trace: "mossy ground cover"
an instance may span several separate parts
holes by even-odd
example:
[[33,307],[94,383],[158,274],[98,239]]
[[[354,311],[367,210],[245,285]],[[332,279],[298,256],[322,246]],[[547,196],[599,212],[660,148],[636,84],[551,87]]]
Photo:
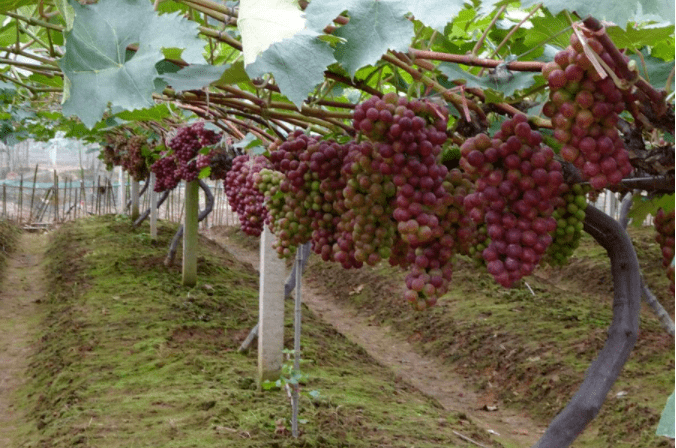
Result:
[[[586,235],[580,248],[567,266],[560,268],[542,267],[526,280],[532,291],[523,283],[512,289],[500,288],[486,272],[464,258],[456,262],[451,291],[441,299],[436,307],[421,313],[413,311],[403,299],[403,271],[385,266],[346,271],[335,265],[314,260],[307,275],[328,293],[355,306],[375,322],[389,326],[411,341],[424,353],[444,359],[450,367],[473,379],[488,401],[493,397],[519,409],[528,411],[535,420],[549,422],[568,401],[583,379],[586,370],[605,342],[607,330],[612,318],[612,281],[609,261],[604,250]],[[598,416],[573,446],[580,447],[646,447],[673,446],[673,442],[653,436],[667,397],[674,388],[674,341],[661,327],[648,307],[643,304],[638,341],[626,366]],[[673,319],[674,305],[652,228],[632,229],[628,230],[634,242],[645,279]]]
[[10,221],[2,219],[0,222],[0,271],[4,268],[6,264],[8,255],[14,250],[21,230],[15,224]]
[[[160,225],[158,242],[150,240],[147,228],[132,229],[127,218],[101,217],[67,223],[51,235],[46,265],[50,294],[40,305],[45,316],[20,404],[30,415],[21,429],[20,447],[280,447],[403,447],[474,446],[457,437],[454,430],[492,447],[487,435],[460,415],[446,413],[434,402],[397,380],[395,375],[378,365],[363,351],[305,311],[303,317],[303,347],[304,371],[309,377],[303,391],[318,390],[316,399],[304,394],[301,400],[301,436],[295,440],[288,434],[291,409],[284,391],[259,391],[256,386],[256,354],[239,354],[236,349],[257,319],[257,274],[208,240],[200,240],[198,259],[198,285],[193,288],[181,287],[179,267],[167,268],[161,263],[176,226]],[[292,322],[287,320],[286,347],[291,347]]]

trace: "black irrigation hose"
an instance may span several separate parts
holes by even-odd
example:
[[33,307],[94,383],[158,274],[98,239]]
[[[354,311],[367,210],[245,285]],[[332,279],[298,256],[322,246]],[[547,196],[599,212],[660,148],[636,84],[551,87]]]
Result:
[[641,284],[639,263],[633,246],[624,228],[615,220],[592,206],[587,206],[584,230],[592,236],[607,252],[611,262],[611,271],[614,285],[613,320],[608,331],[608,338],[598,356],[591,364],[580,387],[568,404],[552,421],[544,434],[534,447],[539,448],[564,448],[569,446],[591,421],[595,418],[626,362],[637,340],[641,294]]

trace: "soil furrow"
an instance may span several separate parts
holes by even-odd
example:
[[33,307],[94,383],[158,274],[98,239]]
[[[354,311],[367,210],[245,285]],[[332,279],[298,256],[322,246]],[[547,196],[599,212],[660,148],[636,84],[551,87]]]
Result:
[[25,380],[31,352],[39,319],[37,305],[43,298],[46,291],[41,263],[44,255],[46,239],[44,235],[24,233],[20,236],[15,250],[9,257],[0,288],[0,363],[0,447],[14,447],[18,425],[24,421],[24,414],[15,406],[17,391]]

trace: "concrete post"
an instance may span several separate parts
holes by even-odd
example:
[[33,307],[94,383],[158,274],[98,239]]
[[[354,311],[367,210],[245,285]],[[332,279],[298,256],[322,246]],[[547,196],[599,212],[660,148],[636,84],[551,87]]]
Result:
[[258,375],[259,385],[266,380],[276,381],[280,376],[283,357],[284,323],[284,299],[285,265],[284,260],[280,259],[272,247],[275,237],[266,226],[261,236],[260,247],[260,276],[259,299],[259,325],[258,348]]
[[125,214],[126,204],[126,183],[125,174],[123,168],[119,165],[118,178],[119,188],[118,193],[118,197],[119,201],[118,206],[118,214]]

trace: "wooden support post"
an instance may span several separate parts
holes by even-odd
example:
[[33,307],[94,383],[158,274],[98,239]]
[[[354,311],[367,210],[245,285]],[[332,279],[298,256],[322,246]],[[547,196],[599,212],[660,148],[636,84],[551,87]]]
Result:
[[196,181],[187,182],[185,186],[185,214],[183,240],[182,280],[183,286],[194,287],[197,282],[197,251],[198,229],[198,216],[199,210],[198,206],[199,194],[199,183]]
[[132,202],[131,211],[131,218],[132,222],[136,220],[140,216],[139,205],[139,181],[132,179],[131,184],[131,198]]
[[155,173],[151,173],[150,178],[150,207],[151,211],[150,216],[150,231],[151,239],[157,239],[157,221],[158,217],[157,202],[158,202],[157,193],[155,190],[156,177]]
[[20,178],[19,193],[18,202],[19,214],[18,219],[18,223],[21,224],[23,220],[23,174],[21,174]]
[[2,188],[3,194],[3,217],[6,218],[7,218],[7,206],[6,208],[7,203],[6,190],[6,186],[4,183]]
[[284,300],[285,264],[284,260],[280,259],[272,246],[275,237],[266,226],[261,236],[260,249],[259,322],[258,353],[258,385],[267,380],[275,381],[280,377],[283,358],[284,322]]
[[58,176],[56,170],[54,170],[54,194],[53,198],[54,202],[54,219],[55,223],[59,223],[59,215],[58,211],[59,201],[59,195]]
[[95,211],[96,215],[100,215],[101,205],[101,200],[100,202],[101,197],[100,193],[101,185],[100,174],[98,177],[97,175],[96,193],[96,209]]
[[35,169],[34,174],[32,191],[31,198],[30,209],[29,218],[29,222],[32,222],[34,205],[34,200],[36,188],[36,184],[38,168],[38,164],[37,163]]

